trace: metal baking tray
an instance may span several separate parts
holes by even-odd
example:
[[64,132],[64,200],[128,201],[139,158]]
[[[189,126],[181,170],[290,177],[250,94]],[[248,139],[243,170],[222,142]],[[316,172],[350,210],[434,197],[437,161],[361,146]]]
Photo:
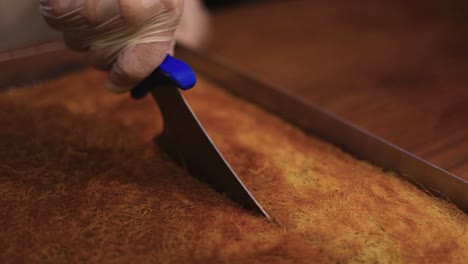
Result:
[[[229,66],[209,54],[177,46],[177,56],[191,65],[199,74],[215,82],[234,95],[242,98],[262,108],[309,133],[336,145],[357,158],[368,161],[386,170],[390,170],[424,190],[453,203],[468,214],[468,182],[419,158],[388,142],[320,108],[269,83],[258,79],[241,70]],[[39,81],[49,79],[78,69],[88,67],[83,56],[69,51],[60,43],[48,43],[42,45],[0,54],[0,90],[19,87]]]

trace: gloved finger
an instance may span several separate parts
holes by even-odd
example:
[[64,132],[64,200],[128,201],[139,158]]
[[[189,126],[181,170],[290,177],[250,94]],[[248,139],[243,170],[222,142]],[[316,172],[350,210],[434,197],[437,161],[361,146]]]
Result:
[[[145,20],[143,24],[128,26],[128,21],[118,23],[111,29],[102,32],[98,39],[94,40],[91,47],[89,59],[93,66],[97,68],[107,70],[116,57],[120,57],[117,63],[114,73],[120,73],[120,75],[114,75],[116,80],[126,79],[131,80],[136,79],[141,80],[144,76],[128,73],[129,70],[125,67],[119,67],[118,63],[122,63],[122,58],[132,58],[128,55],[134,54],[133,58],[137,61],[145,62],[152,69],[144,71],[148,76],[154,68],[158,66],[167,53],[171,51],[173,47],[174,35],[181,13],[182,7],[178,7],[174,10],[160,5],[151,13],[151,17]],[[162,47],[163,53],[158,55],[161,57],[155,61],[154,53],[159,53]],[[148,47],[153,47],[154,50],[144,51]],[[121,10],[126,9],[121,5]],[[149,45],[139,45],[145,43]],[[142,65],[143,69],[146,65]]]
[[124,23],[122,18],[121,18],[118,0],[87,0],[80,14],[87,21],[80,25],[76,25],[73,27],[64,27],[64,39],[66,44],[71,48],[78,51],[87,51],[96,39],[103,38],[107,33],[122,27]]
[[128,25],[133,26],[138,26],[143,24],[156,13],[163,9],[172,14],[176,16],[180,17],[183,11],[184,0],[119,0],[119,4],[122,16],[124,20]]
[[[163,33],[175,26],[181,14],[182,7],[183,2],[176,6],[177,1],[167,1],[170,3],[164,3],[160,0],[139,1],[131,0],[133,1],[120,0],[118,9],[115,6],[118,0],[89,0],[86,2],[84,14],[93,23],[99,23],[101,24],[80,30],[65,31],[64,38],[67,45],[73,49],[80,51],[92,50],[92,54],[89,56],[96,67],[100,69],[107,69],[111,62],[124,47],[120,44],[124,43],[131,44],[131,38],[139,39],[137,43],[147,42],[150,38],[153,41],[162,41],[154,36]],[[112,12],[103,13],[100,9],[114,9]],[[121,14],[116,14],[116,12],[121,12]],[[153,35],[148,38],[148,34]]]
[[173,54],[173,41],[168,41],[166,42],[159,42],[139,44],[135,46],[127,48],[117,59],[114,63],[109,75],[107,86],[109,90],[118,93],[129,91],[144,79],[150,75],[162,62],[168,53]]
[[112,47],[101,48],[97,47],[91,47],[88,51],[88,60],[93,67],[100,70],[111,70],[113,65],[118,59],[123,54],[126,47],[118,48],[120,47]]
[[[97,39],[93,42],[90,50],[89,51],[89,61],[97,68],[107,70],[114,60],[122,54],[131,47],[146,43],[154,43],[156,52],[158,47],[163,46],[165,42],[172,43],[174,40],[174,35],[179,17],[177,15],[167,11],[168,10],[161,9],[142,25],[133,27],[126,27],[124,24],[120,30],[105,32]],[[149,51],[147,55],[152,55]],[[140,50],[140,48],[136,48],[136,50]],[[167,48],[165,48],[167,54]]]
[[40,0],[39,3],[40,10],[47,23],[52,27],[58,30],[63,30],[66,28],[71,28],[80,26],[87,23],[86,18],[82,16],[82,12],[84,8],[84,0]]
[[[94,46],[102,40],[106,40],[116,38],[120,36],[124,40],[130,37],[131,35],[128,29],[127,30],[125,25],[121,18],[117,17],[111,19],[104,25],[97,28],[91,28],[83,30],[68,30],[64,32],[64,40],[67,45],[71,48],[77,51],[85,51],[89,50],[93,46]],[[122,34],[128,33],[126,37]]]
[[40,8],[43,15],[49,25],[60,31],[97,31],[100,27],[104,26],[113,19],[121,18],[119,0],[40,0]]
[[121,10],[119,0],[86,0],[84,7],[83,13],[82,15],[87,18],[87,19],[91,25],[96,26],[107,23],[112,19],[116,19],[121,17]]

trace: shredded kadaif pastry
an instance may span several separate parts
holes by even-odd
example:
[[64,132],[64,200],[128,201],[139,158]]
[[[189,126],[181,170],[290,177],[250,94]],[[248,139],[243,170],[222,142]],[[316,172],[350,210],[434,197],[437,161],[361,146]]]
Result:
[[335,146],[309,135],[254,106],[228,94],[212,83],[202,79],[195,89],[184,94],[221,151],[247,186],[272,217],[271,221],[251,214],[195,178],[169,159],[153,142],[153,137],[162,130],[162,121],[157,107],[150,97],[137,102],[124,95],[112,95],[103,86],[106,75],[90,70],[26,88],[0,93],[0,262],[86,262],[231,263],[465,263],[468,258],[468,216],[453,205],[431,196],[396,176],[344,152]]

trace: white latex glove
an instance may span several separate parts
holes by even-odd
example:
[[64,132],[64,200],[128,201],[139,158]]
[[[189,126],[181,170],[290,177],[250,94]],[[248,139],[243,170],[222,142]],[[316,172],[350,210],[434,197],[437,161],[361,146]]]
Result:
[[[116,92],[125,92],[130,90],[150,74],[153,70],[159,66],[168,53],[172,54],[174,45],[174,36],[182,14],[185,0],[39,0],[42,13],[49,25],[63,32],[65,41],[69,47],[75,50],[87,52],[90,61],[96,68],[109,71],[109,77],[107,85],[110,90]],[[191,2],[200,0],[186,0]],[[182,38],[187,35],[182,33]],[[201,7],[199,2],[196,6]]]

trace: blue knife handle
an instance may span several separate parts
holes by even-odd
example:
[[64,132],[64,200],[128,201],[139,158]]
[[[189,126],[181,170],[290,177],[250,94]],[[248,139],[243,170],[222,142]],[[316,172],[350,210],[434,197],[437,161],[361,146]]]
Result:
[[177,87],[183,90],[188,90],[195,86],[196,82],[196,77],[194,72],[188,64],[169,55],[167,55],[165,59],[157,69],[151,73],[151,75],[141,82],[141,83],[131,90],[131,96],[135,99],[140,99],[146,96],[146,95],[154,86],[165,83],[169,82],[173,84]]

